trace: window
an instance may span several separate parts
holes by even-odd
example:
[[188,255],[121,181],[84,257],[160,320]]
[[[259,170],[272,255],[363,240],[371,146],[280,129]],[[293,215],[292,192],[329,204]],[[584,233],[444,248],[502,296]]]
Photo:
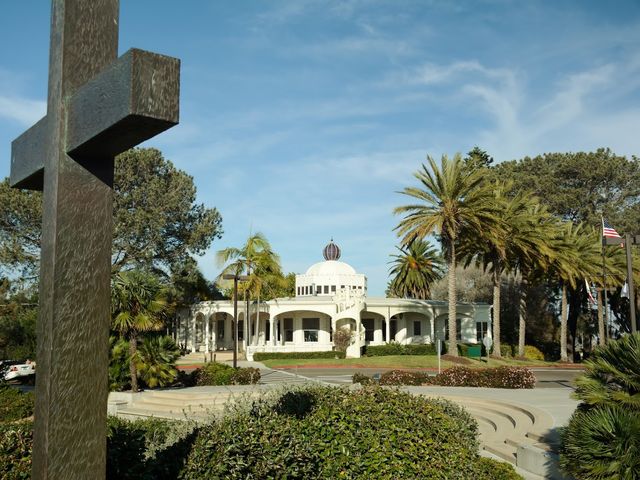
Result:
[[486,322],[476,322],[476,337],[478,342],[481,342],[483,338],[487,335],[488,331],[488,323]]
[[293,319],[291,318],[285,318],[284,321],[284,326],[285,342],[293,342]]
[[329,292],[329,287],[330,286],[326,285],[324,287],[324,294],[328,294]]
[[270,341],[271,327],[271,323],[269,322],[265,322],[265,341],[268,342]]
[[300,295],[301,295],[301,287],[297,287],[297,294]]
[[[457,341],[461,341],[462,337],[461,326],[461,319],[458,318],[456,321],[456,339]],[[449,338],[448,320],[445,320],[445,340],[448,340]]]
[[413,335],[416,336],[420,336],[421,334],[421,321],[414,321],[413,324]]
[[372,319],[363,319],[362,322],[365,329],[365,341],[369,341],[369,342],[374,340],[374,320]]
[[217,339],[221,340],[224,339],[225,327],[225,321],[223,320],[218,320],[217,323]]
[[303,322],[304,340],[306,342],[318,342],[319,318],[303,318]]
[[396,319],[392,319],[391,321],[390,319],[390,341],[391,341],[395,340],[397,333],[397,326],[398,324]]
[[240,341],[244,340],[244,323],[246,323],[242,320],[239,320],[238,323],[238,341]]
[[322,293],[321,289],[323,288],[320,286],[316,286],[316,295],[317,295]]
[[334,293],[336,292],[336,287],[337,286],[333,285],[331,287],[331,292]]
[[386,333],[386,320],[383,319],[382,322],[382,335],[383,341],[387,342]]

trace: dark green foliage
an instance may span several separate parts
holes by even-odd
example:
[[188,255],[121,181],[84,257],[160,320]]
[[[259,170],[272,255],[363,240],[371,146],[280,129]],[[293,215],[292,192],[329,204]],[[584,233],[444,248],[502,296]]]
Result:
[[110,356],[108,372],[109,376],[109,387],[111,391],[121,391],[127,389],[130,385],[129,347],[129,343],[125,339],[112,336],[110,338]]
[[640,332],[611,342],[605,346],[597,348],[590,359],[585,364],[585,374],[577,379],[577,389],[574,396],[583,402],[572,416],[567,427],[562,430],[561,437],[560,463],[565,472],[579,479],[589,480],[614,478],[629,479],[640,479]]
[[[9,301],[9,305],[5,307],[0,306],[0,359],[7,359],[23,361],[29,359],[35,359],[36,349],[36,337],[35,328],[38,315],[38,311],[37,307],[26,307],[14,304],[13,301],[38,301],[35,299],[30,299],[17,297]],[[2,303],[0,296],[0,303]]]
[[[434,344],[414,344],[404,345],[396,342],[392,342],[384,345],[370,346],[365,347],[365,356],[371,357],[378,356],[403,355],[436,355],[437,353],[436,348]],[[446,353],[443,349],[442,354]]]
[[317,352],[259,352],[254,354],[254,360],[259,361],[275,359],[322,359],[326,358],[333,359],[337,358],[341,359],[345,358],[345,352],[337,351],[321,351]]
[[31,456],[32,446],[33,424],[31,421],[16,423],[0,423],[0,478],[4,480],[15,480],[22,479],[26,480],[31,478]]
[[176,422],[153,419],[140,420],[133,422],[109,416],[108,420],[107,443],[107,478],[117,480],[132,480],[173,479],[177,478],[191,447],[195,435],[193,426],[184,422]]
[[250,367],[248,368],[239,368],[235,369],[229,365],[216,362],[211,362],[197,370],[192,374],[196,379],[196,384],[200,386],[207,385],[247,385],[257,383],[260,379],[260,373],[259,369]]
[[426,372],[422,372],[399,370],[391,370],[382,374],[380,378],[380,385],[414,385],[418,386],[430,383],[430,377]]
[[137,352],[137,371],[140,378],[147,386],[151,388],[168,386],[177,378],[177,372],[175,364],[180,355],[179,349],[171,337],[167,336],[152,336],[154,337],[144,339]]
[[312,479],[360,478],[375,479],[409,479],[424,478],[445,479],[496,478],[478,457],[476,427],[470,429],[468,416],[462,420],[451,410],[445,410],[444,404],[397,391],[372,387],[351,391],[333,388],[312,387],[287,393],[273,401],[264,400],[254,401],[252,408],[223,419],[209,427],[200,430],[182,475],[183,479],[221,478],[228,479],[260,479],[267,478]]
[[589,409],[578,409],[571,418],[568,425],[561,430],[562,449],[561,447],[560,463],[565,473],[574,476],[577,480],[587,479],[591,480],[620,479],[631,480],[640,479],[640,416],[637,411],[629,410],[616,406],[607,405]]
[[12,422],[26,418],[33,415],[34,407],[34,395],[30,392],[24,393],[17,389],[7,385],[0,384],[0,423]]

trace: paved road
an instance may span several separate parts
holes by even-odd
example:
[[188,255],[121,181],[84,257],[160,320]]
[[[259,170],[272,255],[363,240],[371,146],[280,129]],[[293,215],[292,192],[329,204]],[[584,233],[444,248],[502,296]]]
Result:
[[[334,384],[347,384],[352,382],[351,377],[356,371],[370,376],[390,370],[392,370],[388,368],[290,368],[285,370],[288,372]],[[537,369],[533,369],[537,379],[536,388],[559,388],[563,387],[573,389],[573,380],[583,372],[581,370],[573,369]]]

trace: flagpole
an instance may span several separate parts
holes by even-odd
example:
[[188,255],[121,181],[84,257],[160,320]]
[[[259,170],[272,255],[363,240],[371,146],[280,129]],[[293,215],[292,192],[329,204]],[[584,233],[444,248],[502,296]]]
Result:
[[607,302],[606,262],[605,259],[605,245],[606,245],[604,233],[604,220],[601,216],[602,224],[602,248],[603,282],[603,305],[605,317],[606,331],[606,341],[610,340],[610,331],[609,314]]

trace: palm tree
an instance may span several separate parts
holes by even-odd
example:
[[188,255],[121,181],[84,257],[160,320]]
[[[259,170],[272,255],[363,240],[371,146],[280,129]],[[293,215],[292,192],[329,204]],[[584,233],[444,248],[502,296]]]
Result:
[[427,299],[430,295],[431,285],[442,277],[443,273],[441,257],[427,240],[415,240],[405,247],[396,247],[401,254],[392,255],[390,274],[392,278],[389,287],[389,292],[393,295],[404,298]]
[[541,248],[540,242],[544,239],[539,235],[533,235],[532,231],[539,227],[540,222],[539,205],[537,198],[520,192],[510,198],[506,194],[512,185],[496,183],[494,189],[496,204],[499,208],[499,214],[503,234],[499,236],[491,235],[486,238],[468,240],[464,247],[470,262],[472,258],[491,272],[493,287],[493,356],[501,358],[500,326],[501,286],[503,272],[515,270],[514,259],[534,257]]
[[128,340],[129,345],[131,388],[134,393],[138,391],[136,359],[137,361],[137,342],[139,333],[162,329],[165,304],[162,287],[156,278],[146,273],[138,271],[127,271],[116,274],[112,287],[112,311],[114,316],[112,326],[120,335]]
[[448,311],[449,354],[457,356],[456,331],[456,296],[455,285],[456,249],[462,238],[482,235],[489,236],[500,236],[498,210],[492,190],[483,179],[484,173],[483,169],[472,169],[465,166],[460,154],[456,154],[452,159],[442,155],[440,167],[431,157],[427,157],[429,168],[423,164],[421,169],[413,175],[421,183],[420,187],[407,187],[401,193],[417,200],[416,203],[395,208],[393,213],[405,215],[395,229],[401,238],[402,245],[407,246],[415,240],[421,240],[432,234],[438,235],[444,251],[448,269],[449,313]]
[[[219,266],[226,265],[221,273],[220,278],[225,274],[246,274],[250,279],[241,286],[247,301],[247,331],[249,326],[248,319],[249,308],[248,303],[251,296],[257,299],[259,304],[262,292],[269,293],[270,286],[280,281],[284,281],[280,265],[280,258],[273,250],[265,236],[258,232],[250,235],[244,245],[240,248],[230,247],[217,252],[217,262]],[[259,327],[259,310],[256,316],[255,335],[252,342],[257,343]]]

